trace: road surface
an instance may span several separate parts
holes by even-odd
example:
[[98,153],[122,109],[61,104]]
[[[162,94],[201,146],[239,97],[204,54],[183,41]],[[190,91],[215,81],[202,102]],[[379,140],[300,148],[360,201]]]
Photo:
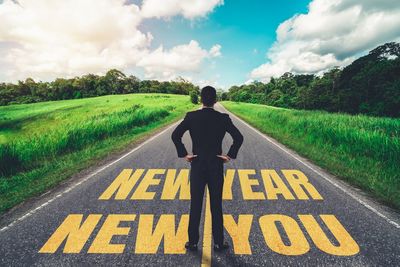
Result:
[[[224,198],[223,202],[225,238],[232,246],[225,254],[212,251],[211,220],[207,192],[204,200],[199,251],[194,253],[187,252],[182,248],[186,240],[189,207],[188,180],[189,164],[176,157],[176,152],[170,137],[174,125],[154,136],[128,153],[80,178],[74,179],[34,201],[29,201],[1,218],[0,225],[0,266],[111,266],[115,265],[152,266],[374,266],[400,266],[400,217],[398,213],[376,203],[360,191],[347,185],[246,124],[231,114],[232,119],[244,136],[244,142],[237,159],[225,165]],[[184,134],[184,142],[189,150],[191,146],[188,134]],[[224,141],[224,152],[228,147],[231,140],[228,134]],[[222,110],[222,105],[216,108]]]

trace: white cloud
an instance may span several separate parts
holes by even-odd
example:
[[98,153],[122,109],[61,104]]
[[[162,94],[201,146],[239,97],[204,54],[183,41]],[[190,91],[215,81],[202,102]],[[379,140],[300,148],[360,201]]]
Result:
[[211,48],[209,53],[211,57],[220,57],[222,55],[221,52],[221,47],[222,49],[221,45],[217,44],[215,45]]
[[[137,5],[128,3],[124,0],[21,0],[17,1],[7,0],[0,3],[0,80],[14,81],[28,77],[43,80],[51,80],[57,77],[69,77],[91,73],[101,74],[112,68],[117,68],[122,70],[131,69],[137,66],[143,66],[148,76],[157,77],[161,72],[170,77],[178,75],[179,71],[196,71],[203,61],[209,57],[219,56],[221,47],[217,44],[209,52],[200,47],[194,40],[187,45],[179,45],[166,52],[162,47],[150,52],[150,45],[153,38],[152,34],[142,32],[138,28],[145,18]],[[185,16],[203,16],[212,9],[208,4],[203,8],[203,13],[191,13],[190,8],[186,8],[186,4],[182,4],[184,8],[179,11]]]
[[193,81],[193,83],[201,88],[205,87],[206,86],[211,86],[217,89],[223,89],[221,90],[227,89],[225,85],[221,84],[220,85],[219,79],[220,81],[221,75],[218,73],[215,74],[210,76],[206,79],[201,79]]
[[95,73],[102,72],[110,68],[124,68],[129,64],[133,64],[141,58],[143,51],[149,44],[152,38],[151,34],[145,34],[136,29],[141,21],[139,8],[134,5],[125,5],[123,0],[75,0],[65,1],[43,0],[21,0],[17,2],[6,0],[0,6],[0,42],[6,42],[10,44],[6,49],[6,57],[0,63],[10,66],[11,70],[9,74],[16,78],[22,78],[32,75],[36,77],[45,79],[62,75],[72,76],[90,72]]
[[277,40],[267,53],[268,62],[253,70],[250,75],[251,78],[267,81],[272,77],[280,76],[288,71],[296,73],[319,73],[335,66],[343,66],[349,64],[358,55],[386,42],[400,39],[400,6],[397,0],[383,0],[379,1],[371,0],[360,1],[352,0],[314,0],[310,3],[308,13],[297,15],[282,23],[277,30]]
[[161,18],[166,18],[178,15],[181,15],[186,18],[191,19],[198,17],[203,17],[212,11],[216,7],[223,4],[223,0],[190,0],[192,1],[184,0],[144,0],[141,8],[143,16],[148,18],[152,17]]
[[169,50],[166,50],[161,46],[155,50],[149,53],[139,61],[137,65],[144,68],[147,78],[155,78],[163,80],[168,80],[176,78],[178,74],[189,72],[197,72],[199,71],[203,61],[208,58],[219,56],[221,47],[220,45],[215,45],[208,51],[200,47],[199,43],[197,41],[191,40],[188,44],[178,45]]

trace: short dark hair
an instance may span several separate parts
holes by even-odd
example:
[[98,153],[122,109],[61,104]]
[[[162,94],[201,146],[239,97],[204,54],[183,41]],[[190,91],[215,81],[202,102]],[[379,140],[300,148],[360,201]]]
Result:
[[202,88],[201,93],[201,102],[206,106],[213,106],[216,102],[216,90],[214,87],[210,86],[205,86],[207,87]]

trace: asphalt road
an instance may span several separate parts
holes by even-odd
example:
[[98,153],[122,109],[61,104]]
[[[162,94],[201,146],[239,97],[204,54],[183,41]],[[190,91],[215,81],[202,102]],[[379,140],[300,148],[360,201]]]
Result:
[[[86,266],[90,265],[109,266],[117,265],[154,266],[322,266],[400,266],[400,217],[398,213],[378,204],[360,191],[347,185],[271,139],[267,138],[232,115],[233,121],[244,135],[244,142],[237,159],[224,166],[231,174],[225,181],[226,190],[223,203],[225,218],[225,239],[233,246],[225,253],[212,252],[211,223],[209,208],[203,213],[199,251],[194,253],[186,253],[182,247],[187,238],[186,229],[189,204],[186,187],[175,195],[173,186],[174,172],[189,168],[191,165],[176,157],[176,152],[170,137],[172,131],[170,127],[123,156],[78,179],[73,179],[64,185],[37,199],[15,209],[0,220],[0,266]],[[223,142],[225,152],[231,140],[228,134]],[[185,133],[184,142],[190,150],[189,135]],[[121,187],[112,187],[125,178],[125,184]],[[181,178],[185,181],[187,172],[183,171]],[[205,196],[204,205],[210,200]]]

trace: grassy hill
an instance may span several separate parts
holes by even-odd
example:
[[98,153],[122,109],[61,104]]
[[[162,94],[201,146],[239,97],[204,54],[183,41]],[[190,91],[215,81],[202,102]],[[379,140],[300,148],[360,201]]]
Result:
[[400,209],[400,176],[399,172],[400,152],[400,119],[380,118],[361,115],[356,116],[341,114],[316,111],[303,111],[272,107],[264,105],[232,102],[221,102],[227,109],[236,114],[263,132],[273,137],[336,175],[372,193],[379,198]]
[[108,154],[122,149],[139,138],[182,117],[184,113],[196,107],[190,101],[189,96],[160,94],[132,94],[128,95],[114,95],[91,98],[6,106],[0,107],[0,213],[31,196],[39,194],[58,183],[103,158]]

